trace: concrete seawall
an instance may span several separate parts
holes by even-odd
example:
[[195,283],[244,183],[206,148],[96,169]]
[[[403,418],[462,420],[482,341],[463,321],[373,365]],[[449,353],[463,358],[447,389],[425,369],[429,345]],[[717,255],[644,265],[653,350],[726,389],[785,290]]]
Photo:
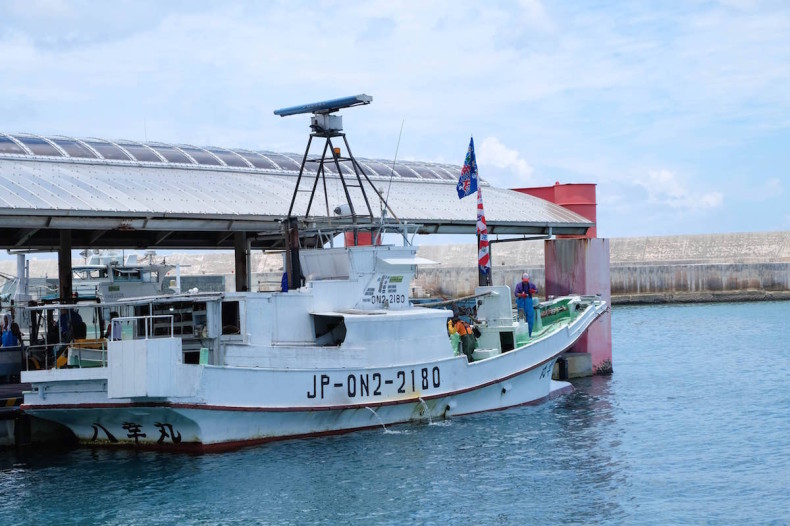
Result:
[[[776,232],[626,238],[610,239],[611,289],[613,304],[644,303],[790,299],[790,231]],[[419,247],[419,255],[438,263],[419,267],[414,285],[414,294],[429,293],[433,296],[456,297],[471,294],[477,281],[475,244],[452,245],[428,245]],[[542,292],[545,281],[543,240],[493,244],[491,248],[494,284],[514,287],[523,272],[529,271]],[[171,254],[167,256],[168,263],[189,265],[182,268],[182,275],[224,275],[226,285],[233,287],[233,254],[217,252],[206,254]],[[276,253],[264,255],[257,253],[252,255],[253,289],[277,290],[282,272],[282,255]],[[30,260],[31,276],[57,276],[57,261],[53,259],[38,259],[34,257]],[[12,274],[17,270],[15,261],[0,262],[0,271]],[[201,285],[187,281],[184,288]]]
[[[790,299],[790,232],[770,232],[766,233],[705,235],[610,239],[611,286],[613,304],[724,301],[746,301]],[[476,277],[476,247],[470,244],[448,247],[432,246],[420,247],[420,256],[437,261],[439,265],[422,267],[415,281],[417,286],[432,294],[450,297],[472,294]],[[516,243],[494,244],[492,250],[494,284],[508,284],[512,289],[523,271],[531,272],[534,281],[542,290],[544,283],[542,240]]]

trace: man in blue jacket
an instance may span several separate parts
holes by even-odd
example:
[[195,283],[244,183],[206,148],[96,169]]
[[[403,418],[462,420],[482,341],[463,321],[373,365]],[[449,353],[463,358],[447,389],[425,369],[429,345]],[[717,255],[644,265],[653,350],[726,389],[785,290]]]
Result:
[[524,312],[528,326],[528,331],[531,338],[534,320],[533,295],[537,293],[537,286],[530,282],[530,275],[526,272],[522,274],[522,281],[518,283],[515,289],[515,294],[518,311],[518,316],[521,320],[521,312]]

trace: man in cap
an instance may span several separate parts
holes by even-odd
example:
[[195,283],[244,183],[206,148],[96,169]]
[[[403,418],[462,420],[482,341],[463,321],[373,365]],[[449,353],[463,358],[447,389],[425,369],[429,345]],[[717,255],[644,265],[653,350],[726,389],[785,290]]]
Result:
[[532,299],[533,294],[537,294],[537,286],[530,282],[530,275],[526,272],[522,274],[522,281],[516,286],[515,291],[516,302],[518,310],[518,316],[521,320],[521,313],[524,312],[528,326],[529,337],[531,336],[534,320],[534,312]]

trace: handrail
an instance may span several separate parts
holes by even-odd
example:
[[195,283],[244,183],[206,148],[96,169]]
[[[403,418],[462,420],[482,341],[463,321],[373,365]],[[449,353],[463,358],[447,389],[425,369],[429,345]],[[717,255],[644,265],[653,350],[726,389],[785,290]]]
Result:
[[[25,360],[24,369],[29,371],[32,359],[44,361],[40,365],[44,369],[59,368],[57,354],[63,353],[67,360],[63,367],[73,367],[74,364],[69,363],[70,352],[74,352],[77,358],[78,366],[81,367],[84,352],[97,351],[101,353],[101,365],[107,367],[107,353],[110,341],[120,341],[123,337],[123,331],[120,331],[119,339],[111,340],[101,338],[88,341],[82,340],[74,340],[69,342],[41,343],[20,347]],[[116,323],[121,326],[126,323],[134,324],[135,321],[143,320],[144,332],[143,338],[147,340],[158,336],[154,334],[154,320],[161,318],[169,319],[169,332],[167,336],[172,337],[174,333],[174,314],[151,315],[120,317],[112,319],[110,323]],[[132,331],[132,339],[140,339],[135,330]]]
[[[153,320],[156,318],[169,318],[170,324],[170,328],[169,335],[172,337],[174,333],[174,315],[169,314],[167,315],[148,315],[136,316],[118,317],[111,320],[111,323],[117,323],[121,324],[126,323],[131,323],[138,320],[145,320],[144,326],[145,330],[144,339],[146,340],[155,336],[153,333]],[[137,339],[135,336],[131,339]],[[123,335],[121,332],[121,339]]]

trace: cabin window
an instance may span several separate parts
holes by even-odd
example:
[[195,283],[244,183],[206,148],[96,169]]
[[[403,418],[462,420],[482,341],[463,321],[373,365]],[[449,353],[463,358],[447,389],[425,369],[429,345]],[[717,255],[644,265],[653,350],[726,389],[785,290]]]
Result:
[[113,269],[113,278],[116,280],[140,280],[140,271],[135,269]]
[[241,325],[240,320],[239,301],[223,301],[221,306],[222,326],[222,334],[227,335],[240,334]]
[[346,328],[343,316],[314,315],[315,339],[318,346],[338,346],[343,343],[346,335]]

